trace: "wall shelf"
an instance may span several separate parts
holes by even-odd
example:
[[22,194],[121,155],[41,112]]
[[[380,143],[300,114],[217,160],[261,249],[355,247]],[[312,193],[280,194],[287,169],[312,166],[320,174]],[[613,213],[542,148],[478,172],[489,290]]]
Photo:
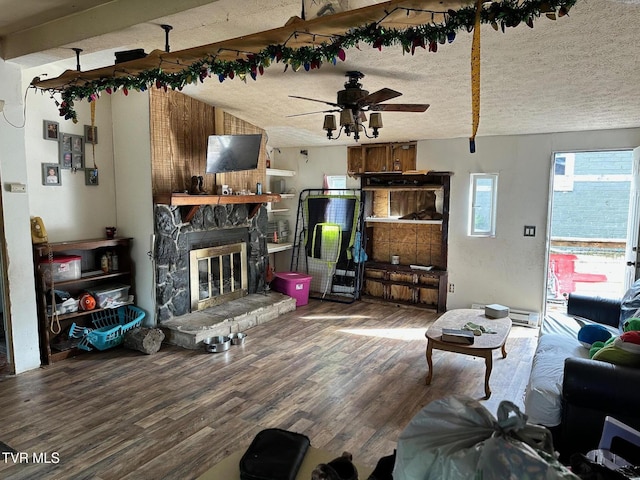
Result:
[[296,175],[296,172],[291,170],[278,169],[272,168],[267,168],[266,171],[266,175],[269,176],[276,176],[291,177]]
[[267,247],[268,253],[274,253],[288,250],[293,248],[293,244],[291,243],[267,243]]

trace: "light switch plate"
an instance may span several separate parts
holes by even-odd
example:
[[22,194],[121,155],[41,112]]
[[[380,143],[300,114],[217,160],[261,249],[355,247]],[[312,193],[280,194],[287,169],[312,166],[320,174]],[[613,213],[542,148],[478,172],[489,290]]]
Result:
[[525,225],[524,228],[524,236],[527,237],[535,237],[536,229],[536,227],[535,226]]
[[11,183],[10,182],[9,187],[10,192],[15,193],[26,193],[26,184],[16,183]]

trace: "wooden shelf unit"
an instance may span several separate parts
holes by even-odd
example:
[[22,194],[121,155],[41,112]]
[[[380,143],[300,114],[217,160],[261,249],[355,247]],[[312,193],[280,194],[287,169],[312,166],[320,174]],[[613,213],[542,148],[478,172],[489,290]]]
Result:
[[52,332],[53,316],[47,313],[47,292],[50,287],[39,267],[41,262],[47,262],[50,252],[53,256],[70,255],[77,255],[82,257],[83,266],[90,262],[90,268],[98,271],[100,259],[103,253],[114,252],[118,255],[118,270],[72,280],[56,281],[53,285],[54,289],[66,291],[70,293],[72,297],[77,299],[82,292],[116,282],[122,284],[130,286],[128,295],[134,295],[134,278],[131,259],[131,238],[116,238],[112,239],[94,239],[33,245],[33,249],[40,342],[41,358],[42,363],[47,365],[83,352],[76,348],[71,348],[56,350],[55,345],[60,345],[67,341],[68,329],[73,322],[82,326],[93,327],[90,320],[90,315],[103,309],[98,308],[90,311],[80,311],[57,315],[61,331],[57,333]]
[[[447,292],[448,286],[447,257],[450,187],[451,172],[429,172],[425,174],[406,174],[391,172],[367,173],[360,175],[362,188],[365,199],[365,227],[367,254],[370,260],[365,265],[363,295],[401,304],[406,304],[435,309],[439,312],[446,311]],[[438,208],[436,212],[441,218],[430,220],[404,220],[383,215],[388,208],[390,192],[413,192],[430,191],[438,196]],[[434,267],[429,271],[410,268],[411,264]],[[391,255],[400,255],[400,265],[391,264]],[[383,205],[375,206],[375,200],[384,200]]]

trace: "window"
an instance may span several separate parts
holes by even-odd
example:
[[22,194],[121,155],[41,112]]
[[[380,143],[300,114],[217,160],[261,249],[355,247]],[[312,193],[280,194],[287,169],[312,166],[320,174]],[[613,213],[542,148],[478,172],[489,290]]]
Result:
[[575,153],[559,153],[554,155],[554,165],[553,188],[554,191],[573,191],[574,185]]
[[495,237],[496,231],[496,217],[497,195],[498,174],[481,174],[471,174],[470,191],[470,203],[469,236]]
[[331,193],[335,194],[346,194],[346,187],[347,179],[346,175],[325,175],[325,184],[326,188],[336,190],[334,189],[338,189],[341,191],[335,191]]

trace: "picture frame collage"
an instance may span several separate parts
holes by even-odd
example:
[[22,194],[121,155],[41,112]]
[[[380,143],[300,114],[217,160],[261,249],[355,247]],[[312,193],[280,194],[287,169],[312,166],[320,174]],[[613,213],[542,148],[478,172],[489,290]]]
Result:
[[98,169],[87,165],[87,145],[94,145],[98,143],[98,130],[96,126],[84,125],[84,135],[73,134],[61,132],[58,122],[47,120],[43,120],[43,139],[58,142],[58,163],[42,163],[42,184],[46,186],[61,186],[61,170],[70,170],[74,172],[80,171],[84,171],[85,175],[85,185],[90,186],[95,186],[99,185]]

